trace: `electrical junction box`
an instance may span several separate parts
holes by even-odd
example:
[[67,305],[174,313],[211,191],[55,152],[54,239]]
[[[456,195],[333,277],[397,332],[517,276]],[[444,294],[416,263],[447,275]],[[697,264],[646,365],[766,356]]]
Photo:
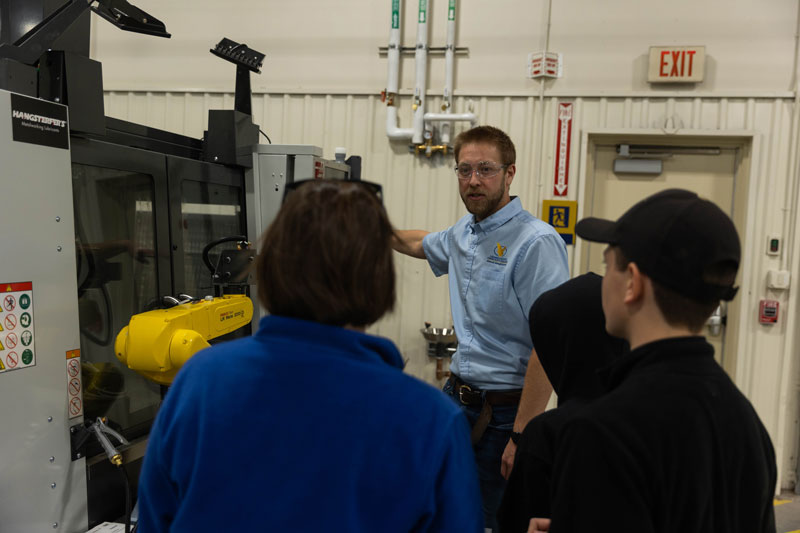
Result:
[[767,288],[775,290],[785,290],[789,288],[790,284],[791,275],[788,270],[770,270],[767,274]]
[[767,241],[767,255],[777,256],[780,255],[781,249],[781,240],[779,236],[775,235],[769,235]]
[[761,300],[759,307],[759,322],[762,324],[773,324],[777,322],[778,316],[779,302],[775,300]]

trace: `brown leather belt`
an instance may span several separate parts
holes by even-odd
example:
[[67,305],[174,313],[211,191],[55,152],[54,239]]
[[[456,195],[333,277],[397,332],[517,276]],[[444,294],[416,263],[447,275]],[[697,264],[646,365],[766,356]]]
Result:
[[514,390],[496,391],[483,391],[471,386],[458,377],[452,374],[451,378],[453,385],[453,389],[460,402],[464,405],[481,408],[479,415],[472,428],[471,437],[472,444],[474,445],[479,441],[486,429],[492,417],[492,406],[515,405],[519,404],[522,391],[518,389]]

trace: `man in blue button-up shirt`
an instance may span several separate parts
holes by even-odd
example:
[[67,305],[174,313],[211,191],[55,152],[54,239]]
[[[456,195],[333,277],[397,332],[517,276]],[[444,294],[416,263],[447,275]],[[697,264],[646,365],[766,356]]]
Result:
[[450,367],[452,375],[444,389],[458,402],[473,425],[473,440],[481,483],[486,527],[496,528],[495,515],[516,450],[512,435],[521,432],[529,420],[544,410],[551,392],[550,385],[533,350],[528,321],[530,308],[540,294],[561,284],[569,278],[566,248],[563,240],[552,227],[523,210],[519,199],[508,194],[516,173],[514,144],[505,133],[494,127],[480,126],[459,134],[455,141],[456,174],[461,197],[469,213],[448,229],[435,233],[419,230],[398,230],[394,244],[396,251],[427,260],[436,276],[448,274],[452,316],[459,343]]

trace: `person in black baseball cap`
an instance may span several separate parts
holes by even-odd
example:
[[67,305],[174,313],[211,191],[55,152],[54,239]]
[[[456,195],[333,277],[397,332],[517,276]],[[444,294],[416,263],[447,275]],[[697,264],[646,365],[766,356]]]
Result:
[[584,407],[565,425],[558,444],[553,471],[551,516],[531,521],[529,531],[578,532],[588,531],[687,532],[719,531],[748,533],[775,532],[773,502],[777,473],[772,442],[752,406],[714,359],[714,349],[701,335],[705,323],[721,300],[732,300],[737,292],[734,284],[741,256],[739,238],[733,222],[719,207],[689,191],[673,189],[652,195],[632,207],[616,221],[588,218],[577,223],[576,232],[582,239],[609,244],[604,253],[606,271],[602,284],[602,304],[607,333],[629,340],[631,351],[607,368],[609,392]]

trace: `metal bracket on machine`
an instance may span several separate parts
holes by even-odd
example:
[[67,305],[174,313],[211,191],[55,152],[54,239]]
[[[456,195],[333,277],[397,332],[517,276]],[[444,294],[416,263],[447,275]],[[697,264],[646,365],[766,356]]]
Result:
[[[207,161],[233,165],[252,166],[251,147],[258,144],[259,128],[252,120],[252,106],[250,72],[259,73],[265,55],[249,48],[246,44],[237,43],[224,37],[210,52],[237,65],[236,76],[234,110],[209,110],[208,119],[208,128],[204,136],[204,157]],[[246,150],[249,157],[240,162],[238,155],[240,150]]]
[[[103,18],[123,30],[170,38],[162,22],[124,0],[70,0],[34,27],[13,44],[3,43],[0,47],[0,59],[8,59],[32,66],[36,64],[42,56],[52,45],[86,10],[90,8]],[[99,4],[96,8],[91,6],[95,1]]]

